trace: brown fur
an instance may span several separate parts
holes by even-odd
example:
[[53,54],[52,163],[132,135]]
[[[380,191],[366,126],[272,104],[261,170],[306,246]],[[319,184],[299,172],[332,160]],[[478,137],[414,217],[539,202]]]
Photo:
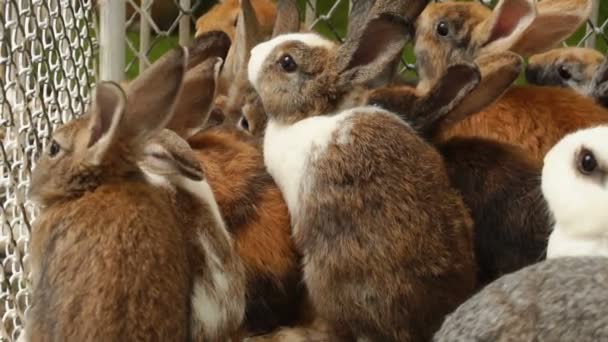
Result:
[[565,135],[576,130],[608,122],[608,111],[590,99],[566,89],[530,86],[528,87],[514,87],[506,92],[499,101],[486,109],[458,123],[440,134],[439,139],[446,140],[451,137],[461,136],[480,137],[487,138],[519,146],[528,152],[531,157],[538,161],[542,160],[547,151]]
[[[239,0],[223,0],[217,4],[197,20],[196,27],[196,36],[209,31],[219,30],[227,33],[231,40],[234,41],[236,24],[239,14],[240,9]],[[276,4],[271,0],[251,0],[252,4],[255,10],[258,19],[260,23],[261,32],[263,36],[270,36],[272,31],[276,16]]]
[[[337,331],[358,337],[366,337],[373,341],[413,341],[428,340],[441,323],[443,318],[470,295],[475,285],[472,237],[472,222],[459,196],[452,190],[444,173],[444,166],[437,152],[418,138],[411,130],[390,115],[366,115],[352,118],[352,130],[357,133],[347,145],[337,144],[335,135],[326,153],[312,165],[311,184],[309,190],[301,194],[303,203],[296,225],[294,237],[299,250],[304,254],[304,277],[314,305],[320,317],[330,322]],[[414,165],[407,157],[415,154],[419,162]]]
[[291,324],[297,315],[300,292],[297,287],[300,280],[299,260],[290,237],[290,220],[286,205],[279,190],[265,170],[261,153],[257,146],[257,142],[235,128],[223,126],[201,132],[189,139],[190,144],[196,152],[210,184],[229,230],[234,236],[237,253],[241,256],[246,269],[248,281],[246,324],[250,333],[263,332],[282,324]]

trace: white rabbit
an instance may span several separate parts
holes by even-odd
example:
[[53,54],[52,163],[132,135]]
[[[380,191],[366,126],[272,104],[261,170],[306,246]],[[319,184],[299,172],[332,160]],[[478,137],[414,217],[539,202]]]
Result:
[[542,191],[556,222],[549,239],[547,258],[567,256],[608,256],[608,177],[608,126],[600,126],[577,131],[566,136],[555,145],[545,156],[542,177]]

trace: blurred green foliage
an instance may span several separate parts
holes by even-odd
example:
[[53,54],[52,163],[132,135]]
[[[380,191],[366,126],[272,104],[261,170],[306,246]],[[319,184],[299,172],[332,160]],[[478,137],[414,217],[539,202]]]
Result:
[[[333,39],[337,35],[343,37],[346,33],[348,18],[348,0],[317,0],[317,6],[316,13],[317,17],[328,13],[337,1],[341,1],[333,15],[328,21],[323,20],[319,20],[313,28],[324,35]],[[159,38],[152,36],[153,45],[147,55],[152,63],[168,50],[178,46],[178,40],[176,35]],[[601,24],[608,20],[608,1],[600,0],[600,13],[598,22]],[[567,40],[568,45],[575,45],[579,43],[584,36],[586,31],[585,27],[581,27],[574,35]],[[202,0],[195,11],[197,15],[203,13],[217,2],[213,0]],[[139,71],[139,64],[136,59],[127,71],[126,78],[131,79],[137,75]],[[607,40],[598,35],[596,46],[601,52],[606,53],[608,46]],[[412,47],[410,45],[405,49],[403,57],[409,63],[414,63],[415,60]],[[139,46],[139,34],[135,31],[128,32],[128,38],[136,48]],[[127,48],[127,57],[126,62],[129,63],[134,60],[135,54],[131,50]],[[298,2],[303,18],[305,14],[305,5],[307,0],[298,0]],[[523,83],[523,78],[520,78],[519,83]],[[493,0],[494,5],[498,0]]]

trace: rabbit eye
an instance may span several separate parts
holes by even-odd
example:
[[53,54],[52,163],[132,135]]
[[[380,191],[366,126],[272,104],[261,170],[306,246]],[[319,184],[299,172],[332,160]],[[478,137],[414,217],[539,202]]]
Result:
[[436,30],[437,34],[438,34],[441,36],[447,36],[449,33],[449,28],[448,24],[444,21],[440,21],[437,25]]
[[237,26],[238,22],[238,17],[239,19],[238,15],[237,15],[234,20],[233,25],[235,27]]
[[588,175],[592,173],[597,169],[598,165],[597,161],[594,155],[591,151],[587,149],[583,149],[579,154],[578,161],[578,168],[581,173]]
[[49,151],[49,155],[50,157],[54,157],[59,153],[61,148],[60,147],[58,143],[54,140],[53,140],[50,146]]
[[239,121],[238,125],[243,129],[247,131],[249,131],[249,125],[248,121],[245,116],[242,116],[240,120]]
[[297,65],[293,58],[288,54],[284,54],[286,55],[281,56],[279,60],[279,63],[282,69],[286,72],[290,73],[294,72],[297,68]]
[[565,66],[561,65],[560,65],[558,69],[558,72],[561,78],[565,80],[569,80],[572,76],[571,74]]

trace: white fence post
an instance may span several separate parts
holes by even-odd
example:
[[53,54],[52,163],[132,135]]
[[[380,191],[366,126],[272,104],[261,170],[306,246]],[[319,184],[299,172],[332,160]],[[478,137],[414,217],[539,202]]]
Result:
[[[593,23],[594,27],[597,27],[598,23],[599,12],[600,0],[596,0],[592,1],[592,8],[591,13],[589,17],[589,20]],[[585,46],[588,48],[596,48],[596,35],[595,33],[589,36],[589,37],[585,42]]]
[[189,44],[191,38],[190,37],[191,24],[190,23],[192,12],[191,4],[191,0],[180,0],[179,4],[182,11],[187,11],[187,14],[182,13],[179,24],[179,43],[181,46],[185,46]]
[[107,0],[105,1],[100,1],[100,35],[99,39],[100,49],[100,72],[99,79],[103,81],[112,81],[119,82],[124,79],[125,57],[125,41],[126,3],[122,0]]

